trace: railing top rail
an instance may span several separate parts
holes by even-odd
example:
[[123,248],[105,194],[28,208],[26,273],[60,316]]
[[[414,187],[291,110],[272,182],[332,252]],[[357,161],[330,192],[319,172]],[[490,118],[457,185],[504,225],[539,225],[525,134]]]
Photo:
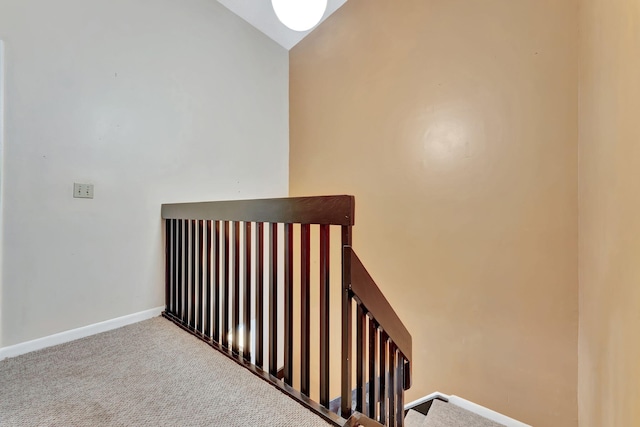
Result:
[[345,245],[344,252],[345,258],[350,256],[351,262],[351,282],[349,285],[350,290],[383,329],[392,340],[408,362],[411,362],[412,356],[412,337],[377,285],[351,247]]
[[162,219],[168,219],[239,221],[256,222],[314,224],[353,226],[354,222],[355,198],[346,194],[336,196],[324,196],[281,198],[206,202],[167,204],[162,204]]

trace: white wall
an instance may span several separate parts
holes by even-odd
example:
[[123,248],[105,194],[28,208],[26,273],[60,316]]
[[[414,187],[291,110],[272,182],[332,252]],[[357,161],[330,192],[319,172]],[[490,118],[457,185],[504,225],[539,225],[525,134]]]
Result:
[[3,218],[2,213],[3,204],[2,200],[3,192],[2,188],[4,183],[3,173],[4,167],[3,168],[4,132],[4,77],[5,73],[4,68],[4,42],[0,39],[0,349],[2,346],[2,300],[3,302],[2,293],[2,244],[1,244],[3,232],[2,231],[2,222]]
[[[6,118],[4,164],[3,236],[4,266],[1,289],[1,347],[163,305],[163,258],[160,204],[166,202],[285,196],[288,191],[288,52],[213,0],[0,0],[0,39],[5,40],[6,80]],[[94,200],[72,199],[73,182],[86,182],[95,184]]]

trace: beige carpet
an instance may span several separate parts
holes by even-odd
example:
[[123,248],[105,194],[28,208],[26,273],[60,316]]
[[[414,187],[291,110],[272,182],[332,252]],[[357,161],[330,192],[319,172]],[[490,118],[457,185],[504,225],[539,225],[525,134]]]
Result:
[[163,318],[157,318],[116,330],[0,362],[0,426],[269,426],[329,426],[326,422],[268,384]]
[[409,410],[405,418],[405,427],[506,427],[479,415],[452,404],[436,399],[433,402],[426,416],[414,410]]
[[479,415],[459,407],[455,405],[437,400],[434,401],[422,427],[504,427],[503,425],[485,418]]

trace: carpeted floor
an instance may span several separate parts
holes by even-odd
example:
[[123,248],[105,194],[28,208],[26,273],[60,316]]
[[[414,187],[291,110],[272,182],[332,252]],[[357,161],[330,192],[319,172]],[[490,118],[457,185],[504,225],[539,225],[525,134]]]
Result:
[[503,425],[490,420],[452,404],[443,402],[439,400],[435,400],[428,415],[423,423],[422,427],[504,427]]
[[506,427],[501,424],[495,422],[453,404],[436,399],[433,402],[426,416],[414,410],[409,410],[405,419],[405,427]]
[[163,318],[154,319],[0,362],[0,426],[285,426],[325,427],[329,424],[251,373]]

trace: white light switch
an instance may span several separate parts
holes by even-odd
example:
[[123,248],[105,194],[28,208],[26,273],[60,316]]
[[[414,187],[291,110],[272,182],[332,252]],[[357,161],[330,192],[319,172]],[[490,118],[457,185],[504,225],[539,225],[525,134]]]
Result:
[[83,198],[94,199],[94,184],[86,184],[74,183],[74,193],[73,198]]

